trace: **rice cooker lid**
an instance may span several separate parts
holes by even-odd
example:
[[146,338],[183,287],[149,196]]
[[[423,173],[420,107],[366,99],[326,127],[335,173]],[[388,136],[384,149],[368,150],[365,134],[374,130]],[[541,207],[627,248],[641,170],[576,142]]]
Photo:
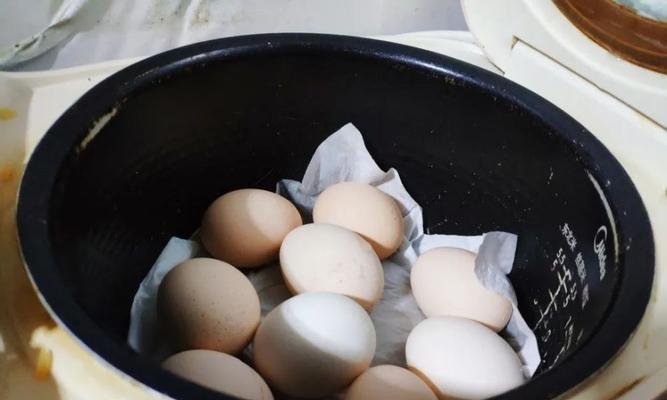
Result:
[[659,0],[653,2],[626,0],[497,0],[490,1],[461,0],[466,20],[470,29],[491,61],[501,70],[506,71],[512,63],[512,53],[517,43],[529,46],[544,56],[560,64],[645,116],[667,130],[667,62],[667,7]]

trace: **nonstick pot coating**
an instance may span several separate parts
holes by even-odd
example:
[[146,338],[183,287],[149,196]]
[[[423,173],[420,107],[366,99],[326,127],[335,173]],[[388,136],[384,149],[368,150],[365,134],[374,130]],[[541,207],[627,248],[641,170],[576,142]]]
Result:
[[[577,122],[535,94],[499,76],[445,56],[395,44],[359,38],[306,34],[274,34],[230,38],[195,44],[154,56],[118,72],[89,91],[51,127],[32,155],[21,186],[18,211],[19,236],[28,271],[54,317],[110,365],[158,391],[179,398],[226,398],[177,378],[133,352],[126,344],[130,305],[139,284],[170,236],[189,237],[198,227],[203,210],[216,197],[235,188],[255,187],[273,190],[279,178],[300,179],[317,145],[348,121],[362,132],[370,153],[382,168],[396,167],[413,198],[423,206],[426,232],[471,235],[498,229],[519,234],[519,243],[511,277],[523,316],[537,335],[543,362],[535,378],[502,398],[547,398],[563,393],[593,374],[616,354],[637,326],[649,298],[653,274],[653,245],[649,221],[636,189],[613,156]],[[101,120],[107,121],[98,132],[90,130]]]

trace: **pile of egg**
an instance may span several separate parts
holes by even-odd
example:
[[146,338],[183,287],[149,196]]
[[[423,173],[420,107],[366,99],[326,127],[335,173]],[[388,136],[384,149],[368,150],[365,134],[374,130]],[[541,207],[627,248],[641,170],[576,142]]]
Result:
[[[275,397],[318,398],[340,393],[348,400],[380,398],[384,399],[429,400],[449,398],[484,398],[512,389],[524,381],[521,363],[515,352],[497,333],[507,324],[513,308],[506,299],[481,285],[474,272],[475,254],[454,248],[437,248],[422,254],[412,267],[410,281],[415,300],[427,318],[413,329],[405,343],[407,366],[378,365],[370,368],[376,345],[376,331],[368,314],[383,295],[384,277],[381,261],[391,256],[403,242],[403,217],[394,199],[371,185],[346,182],[331,186],[318,197],[313,210],[313,223],[304,225],[296,206],[277,194],[257,189],[235,190],[216,199],[205,212],[200,231],[202,243],[212,258],[195,258],[178,265],[165,276],[158,291],[158,314],[174,348],[180,351],[165,360],[161,366],[177,375],[214,390],[250,400],[269,400]],[[286,287],[293,295],[261,319],[259,296],[243,271],[263,267],[278,259]],[[248,344],[252,346],[252,368],[237,357]]]

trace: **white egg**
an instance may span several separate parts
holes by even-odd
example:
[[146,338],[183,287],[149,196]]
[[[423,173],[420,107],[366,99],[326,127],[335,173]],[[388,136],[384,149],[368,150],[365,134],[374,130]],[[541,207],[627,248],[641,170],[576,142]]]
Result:
[[289,299],[270,312],[260,325],[253,342],[255,367],[273,388],[287,395],[300,398],[317,398],[335,393],[344,388],[368,368],[375,352],[376,338],[372,322],[366,311],[354,301],[343,295],[328,293],[305,293]]
[[433,317],[425,320],[418,324],[409,335],[406,345],[406,359],[409,367],[428,382],[434,390],[439,399],[453,398],[472,399],[481,399],[500,394],[521,385],[525,380],[520,359],[507,342],[494,332],[480,323],[460,317]]

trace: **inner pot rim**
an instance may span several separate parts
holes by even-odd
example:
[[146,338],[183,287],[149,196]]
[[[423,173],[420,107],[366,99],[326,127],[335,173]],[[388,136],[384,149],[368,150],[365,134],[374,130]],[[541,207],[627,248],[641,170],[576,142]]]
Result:
[[[473,86],[513,103],[526,112],[538,116],[557,135],[568,144],[597,182],[606,182],[613,178],[614,184],[600,188],[611,206],[618,234],[619,264],[633,267],[621,269],[615,300],[598,329],[584,345],[555,368],[542,373],[520,387],[501,395],[496,398],[551,398],[572,389],[593,375],[621,350],[640,322],[650,298],[654,271],[654,245],[649,219],[640,197],[630,178],[612,154],[589,132],[570,116],[536,94],[498,75],[447,56],[407,46],[370,39],[335,35],[290,33],[240,36],[202,42],[179,48],[147,58],[112,75],[87,92],[64,113],[45,134],[35,149],[26,167],[19,191],[17,210],[18,235],[26,269],[42,303],[56,322],[74,337],[100,361],[146,386],[147,390],[159,392],[177,398],[222,399],[232,398],[178,378],[108,337],[84,312],[69,293],[58,271],[50,239],[49,220],[49,201],[61,166],[72,151],[76,151],[84,139],[85,127],[92,127],[94,122],[122,103],[123,99],[139,88],[159,84],[159,79],[177,71],[232,56],[265,53],[279,54],[296,50],[315,53],[346,54],[371,58],[424,71]],[[623,203],[623,212],[612,207]]]

